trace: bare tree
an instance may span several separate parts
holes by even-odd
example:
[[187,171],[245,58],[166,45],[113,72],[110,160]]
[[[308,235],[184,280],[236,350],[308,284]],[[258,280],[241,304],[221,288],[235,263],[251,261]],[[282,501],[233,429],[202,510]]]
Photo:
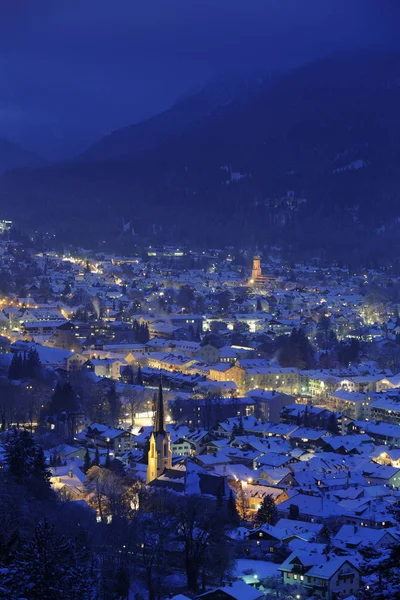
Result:
[[188,588],[196,593],[201,577],[203,589],[208,578],[216,575],[221,580],[225,572],[228,561],[221,560],[221,556],[226,552],[226,542],[221,521],[218,514],[212,507],[208,507],[201,498],[186,497],[178,509],[177,514],[178,538],[183,545],[184,559]]

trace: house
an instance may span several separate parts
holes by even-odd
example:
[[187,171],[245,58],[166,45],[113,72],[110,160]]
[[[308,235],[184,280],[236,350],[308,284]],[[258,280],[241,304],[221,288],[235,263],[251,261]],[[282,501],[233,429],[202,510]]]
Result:
[[[59,348],[48,347],[43,345],[32,343],[27,343],[23,351],[33,348],[37,351],[41,363],[43,367],[58,368],[65,368],[66,363],[67,359],[73,355],[73,352]],[[15,346],[10,348],[11,352],[17,353],[16,347],[17,349],[17,342]],[[21,343],[18,347],[22,347]]]
[[271,525],[263,525],[263,526],[250,530],[246,536],[246,539],[249,545],[258,549],[265,553],[273,553],[275,549],[275,546],[279,545],[283,540],[284,534],[281,530]]
[[399,468],[386,465],[380,465],[374,462],[369,462],[361,466],[362,474],[370,485],[384,485],[392,487],[396,489],[400,489],[400,470]]
[[[308,493],[299,493],[295,495],[292,494],[289,498],[278,505],[277,509],[280,515],[288,518],[294,515],[296,519],[313,523],[323,522],[324,518],[331,517],[341,518],[345,511],[335,502],[322,496],[311,495]],[[294,476],[298,477],[298,473]],[[314,474],[311,475],[314,479]]]
[[319,447],[323,445],[323,439],[328,435],[326,430],[321,430],[304,427],[295,428],[297,429],[288,435],[288,436],[293,447],[300,447],[307,448],[314,447]]
[[299,372],[296,368],[289,368],[267,366],[263,367],[260,366],[246,369],[245,382],[246,389],[259,388],[269,390],[274,390],[291,395],[296,394],[299,390],[300,377]]
[[55,332],[65,321],[49,321],[25,321],[21,323],[22,330],[25,334],[31,338],[38,336],[53,336]]
[[125,361],[110,358],[108,359],[99,359],[91,358],[90,361],[96,375],[100,377],[104,377],[116,380],[120,379],[121,372],[121,368],[126,365]]
[[190,458],[185,458],[172,468],[167,468],[156,478],[148,483],[150,487],[169,490],[184,495],[196,496],[201,497],[208,501],[216,502],[220,498],[228,499],[229,495],[229,487],[224,477],[207,471],[197,464]]
[[286,585],[299,585],[304,587],[306,591],[326,600],[334,600],[339,595],[343,597],[358,593],[360,585],[361,573],[357,566],[347,557],[332,557],[322,554],[302,552],[293,552],[278,569],[282,573],[283,581]]
[[329,395],[328,399],[329,405],[329,409],[334,412],[338,412],[352,419],[363,419],[368,417],[368,408],[370,403],[370,399],[367,394],[353,391],[348,391],[345,389],[339,389]]
[[77,447],[66,444],[61,444],[54,447],[49,450],[49,454],[59,456],[64,462],[64,460],[68,461],[73,460],[76,458],[84,460],[85,449],[81,447]]
[[87,429],[86,431],[80,434],[81,439],[83,438],[86,442],[100,448],[108,448],[113,451],[117,456],[131,450],[134,446],[134,436],[128,431],[121,429],[110,427],[106,425],[96,423],[92,423]]
[[278,391],[272,390],[265,390],[260,388],[256,388],[249,391],[246,395],[256,401],[256,409],[255,413],[258,417],[270,422],[276,423],[280,423],[280,410],[287,405],[291,405],[294,401],[294,397]]
[[247,517],[252,518],[255,516],[262,503],[264,497],[271,495],[277,505],[288,500],[289,496],[285,489],[276,487],[271,487],[264,485],[251,484],[246,481],[242,481],[240,484],[240,489],[237,495],[237,501],[239,512],[245,513]]
[[398,542],[398,535],[386,529],[379,529],[346,524],[341,527],[341,528],[331,541],[333,547],[347,552],[348,551],[354,550],[366,545],[372,544],[376,550],[390,547]]
[[264,479],[273,486],[278,485],[281,487],[290,487],[296,485],[296,481],[290,469],[288,468],[282,467],[280,468],[264,468],[260,470],[259,477]]
[[352,435],[334,436],[328,434],[322,438],[324,451],[342,454],[363,454],[366,450],[371,449],[371,444],[373,444],[372,438],[368,435],[364,434],[360,434],[356,436]]
[[245,370],[241,367],[235,364],[233,365],[229,363],[221,363],[211,366],[209,373],[209,377],[211,380],[224,382],[227,381],[231,381],[235,382],[239,389],[243,389],[244,382]]
[[369,422],[356,423],[355,426],[361,433],[365,432],[373,439],[376,444],[382,444],[396,448],[400,448],[400,425],[393,424],[389,423],[369,421]]
[[173,315],[169,316],[169,320],[173,326],[186,329],[191,329],[195,332],[202,332],[203,328],[203,320],[204,320],[202,315],[186,314],[181,314],[177,315]]
[[79,352],[75,352],[70,356],[66,359],[66,365],[67,371],[73,372],[80,371],[85,363],[87,363],[89,357]]
[[172,372],[179,371],[186,374],[190,368],[196,365],[197,361],[182,354],[177,354],[170,352],[153,352],[147,356],[147,362],[149,367],[155,369],[161,369]]
[[288,544],[291,540],[298,539],[310,542],[312,540],[317,537],[323,528],[322,523],[313,523],[290,519],[281,518],[275,525],[276,529],[281,530],[283,534],[283,538]]
[[398,389],[396,393],[388,392],[381,394],[376,394],[372,399],[370,406],[370,412],[369,416],[371,420],[380,421],[400,425],[400,398],[398,394]]
[[183,436],[172,442],[170,446],[172,454],[183,456],[191,456],[195,455],[196,451],[196,443],[187,438]]
[[250,530],[246,536],[247,541],[254,547],[258,548],[264,552],[272,554],[275,550],[275,546],[283,543],[288,544],[294,540],[301,541],[308,544],[319,534],[323,527],[323,524],[308,523],[287,519],[281,519],[275,526],[269,525],[264,525],[255,529]]
[[281,410],[280,415],[281,422],[289,424],[295,424],[299,425],[302,424],[309,427],[323,427],[326,425],[326,421],[331,413],[324,408],[318,407],[312,405],[296,403],[292,404],[287,403]]
[[242,417],[245,425],[245,417],[251,415],[254,409],[254,402],[249,398],[208,398],[192,399],[186,400],[179,398],[172,404],[172,411],[174,419],[179,423],[185,422],[192,427],[201,427],[208,430],[213,427],[217,426],[218,423],[227,419]]
[[264,592],[258,590],[241,580],[238,580],[224,587],[216,588],[196,597],[199,599],[210,600],[260,600],[265,598]]
[[196,354],[196,357],[203,362],[210,365],[217,363],[220,359],[220,353],[218,349],[211,344],[206,344],[201,347]]
[[85,488],[86,477],[76,464],[72,464],[54,467],[53,466],[50,481],[52,487],[62,499],[71,500],[81,500],[86,498],[87,494]]
[[49,339],[47,340],[46,345],[52,347],[56,347],[69,350],[78,350],[80,346],[75,333],[75,326],[70,322],[65,322],[57,326]]

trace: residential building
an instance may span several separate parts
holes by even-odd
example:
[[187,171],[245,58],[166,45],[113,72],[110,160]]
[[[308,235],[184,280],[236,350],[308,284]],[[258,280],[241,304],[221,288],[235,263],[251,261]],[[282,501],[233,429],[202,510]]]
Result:
[[330,556],[313,553],[301,552],[297,553],[293,552],[278,569],[282,574],[283,582],[288,585],[299,585],[305,588],[308,592],[326,600],[335,600],[338,596],[345,597],[357,594],[360,586],[361,578],[361,574],[359,569],[352,561],[349,557],[343,557],[331,558]]

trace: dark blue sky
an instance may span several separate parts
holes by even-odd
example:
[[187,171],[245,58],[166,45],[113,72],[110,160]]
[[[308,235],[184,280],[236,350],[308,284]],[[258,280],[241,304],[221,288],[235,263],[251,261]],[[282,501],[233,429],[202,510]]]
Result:
[[277,69],[302,63],[338,51],[371,48],[394,49],[399,46],[400,0],[0,0],[0,136],[16,140],[50,157],[60,157],[79,150],[110,130],[141,120],[171,105],[179,95],[220,73],[258,68]]

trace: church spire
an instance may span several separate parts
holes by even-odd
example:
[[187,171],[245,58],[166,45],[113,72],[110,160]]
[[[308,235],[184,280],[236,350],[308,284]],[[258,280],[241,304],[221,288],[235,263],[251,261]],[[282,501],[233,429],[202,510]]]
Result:
[[160,377],[159,391],[156,406],[156,416],[154,425],[154,429],[150,436],[150,440],[148,456],[147,478],[146,479],[148,484],[158,477],[167,469],[172,468],[172,455],[170,447],[170,436],[165,427],[164,411],[163,394],[162,381]]
[[156,418],[154,430],[154,433],[165,433],[164,410],[163,394],[162,381],[160,377],[160,379],[158,395],[156,411]]

